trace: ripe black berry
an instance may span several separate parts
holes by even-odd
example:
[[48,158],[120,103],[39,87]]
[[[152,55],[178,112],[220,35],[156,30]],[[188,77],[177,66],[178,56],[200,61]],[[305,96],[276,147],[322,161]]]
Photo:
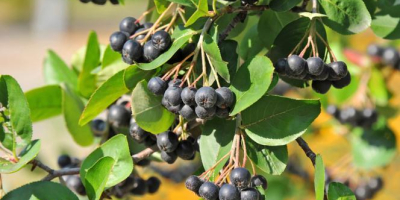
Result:
[[259,192],[259,191],[254,188],[248,188],[241,191],[241,200],[259,200],[261,196]]
[[217,108],[216,111],[215,115],[220,118],[224,119],[229,117],[229,108]]
[[191,107],[187,105],[185,105],[180,109],[179,113],[182,117],[189,121],[190,121],[196,118],[196,114],[194,108]]
[[181,79],[173,79],[168,82],[168,87],[179,87],[182,82]]
[[85,187],[84,186],[79,176],[73,175],[74,176],[69,176],[66,181],[66,183],[67,187],[79,194],[82,195],[86,195]]
[[321,74],[323,72],[324,68],[324,63],[322,59],[318,57],[311,57],[307,59],[307,67],[309,74],[317,76]]
[[182,102],[181,96],[182,90],[182,88],[178,87],[170,87],[165,91],[164,96],[166,100],[167,100],[170,105],[175,106],[180,105]]
[[159,96],[163,95],[165,91],[167,88],[167,83],[159,77],[154,77],[150,79],[147,85],[148,89],[154,94]]
[[328,92],[331,86],[331,81],[318,81],[316,80],[312,82],[312,87],[315,92],[322,94],[324,94]]
[[219,195],[219,190],[218,186],[211,182],[204,182],[199,189],[199,195],[206,200],[217,200]]
[[128,33],[132,36],[139,27],[137,23],[136,24],[136,19],[132,17],[126,17],[121,21],[119,25],[120,31],[123,31]]
[[130,126],[129,132],[133,139],[139,143],[145,142],[143,141],[151,134],[145,131],[136,124],[138,123],[131,123]]
[[177,154],[174,152],[169,153],[164,151],[161,151],[161,159],[165,161],[165,162],[169,164],[173,164],[176,160],[177,158]]
[[381,57],[383,53],[384,49],[379,46],[376,44],[373,44],[369,45],[367,49],[367,53],[371,56]]
[[233,105],[234,99],[234,95],[232,91],[228,88],[226,87],[222,87],[215,90],[215,91],[217,95],[217,100],[216,105],[221,108],[225,108],[230,107]]
[[172,152],[177,148],[178,144],[178,136],[174,133],[171,131],[167,131],[157,135],[157,144],[160,150],[167,152]]
[[94,135],[99,137],[102,136],[107,133],[108,129],[108,123],[102,119],[98,118],[97,118],[93,120],[92,120],[90,125],[91,129],[94,134]]
[[72,160],[71,160],[70,156],[66,155],[62,155],[60,156],[59,156],[57,161],[58,165],[60,168],[64,168],[72,164]]
[[196,193],[197,195],[199,192],[199,190],[201,186],[204,182],[199,178],[196,176],[192,175],[190,176],[186,179],[186,180],[185,184],[186,188]]
[[201,106],[197,106],[195,109],[195,112],[198,117],[202,119],[209,119],[213,117],[215,115],[216,111],[216,107],[209,108],[205,108]]
[[349,72],[344,78],[340,78],[342,79],[336,81],[332,81],[332,85],[336,88],[340,89],[345,87],[348,86],[351,82],[351,76]]
[[394,48],[386,48],[383,52],[382,56],[382,60],[384,64],[394,66],[398,64],[400,60],[400,56],[398,51]]
[[123,60],[128,64],[132,64],[135,62],[133,61],[138,61],[141,57],[143,53],[142,51],[142,47],[139,42],[138,42],[134,40],[128,40],[124,45],[122,51]]
[[316,80],[323,81],[328,79],[330,74],[330,70],[329,66],[325,64],[322,73],[317,76],[315,76],[311,75],[311,79],[314,80]]
[[[133,39],[137,41],[142,40],[144,39],[147,33],[143,33],[143,34],[138,35]],[[134,33],[136,34],[144,31],[148,29],[144,28],[140,28]]]
[[355,189],[354,193],[356,197],[356,199],[364,200],[367,199],[371,198],[372,196],[371,192],[366,186],[362,185],[360,186],[359,186]]
[[268,185],[267,186],[267,181],[265,177],[261,175],[256,175],[252,177],[251,180],[251,186],[253,187],[262,186],[263,189],[266,190]]
[[344,109],[340,112],[339,119],[342,123],[348,123],[355,124],[357,120],[357,111],[356,109],[352,107],[347,107],[349,108]]
[[219,191],[219,200],[240,200],[240,193],[238,189],[234,186],[230,184],[223,184]]
[[182,105],[183,104],[180,104],[176,106],[171,105],[168,107],[166,107],[168,111],[169,111],[175,114],[179,114],[180,109],[181,111]]
[[376,178],[372,178],[368,181],[367,186],[370,190],[374,193],[378,192],[381,188],[382,190],[383,185],[383,181],[381,177],[374,177]]
[[197,90],[196,88],[190,87],[186,87],[182,90],[181,97],[181,98],[184,104],[191,106],[195,106],[196,104],[195,97]]
[[148,193],[152,194],[158,191],[159,187],[160,187],[161,181],[156,177],[151,177],[146,181],[147,189]]
[[274,65],[275,71],[279,74],[283,74],[285,73],[285,69],[289,67],[288,64],[288,63],[286,58],[280,58]]
[[333,62],[329,64],[331,70],[330,71],[330,76],[332,76],[334,78],[338,78],[340,79],[345,77],[348,73],[347,66],[344,62],[340,61],[336,61],[338,62]]
[[171,43],[171,38],[169,34],[165,31],[164,30],[160,30],[153,34],[151,40],[155,48],[161,50],[159,51],[164,51],[168,49],[170,47]]
[[201,88],[196,92],[195,99],[197,105],[206,108],[213,108],[217,101],[217,94],[213,88],[209,87],[206,86]]
[[306,66],[306,61],[302,58],[296,55],[292,55],[287,59],[288,63],[288,68],[286,68],[286,72],[290,72],[287,74],[292,75],[299,75],[305,70]]
[[134,180],[133,189],[130,190],[130,193],[136,195],[142,195],[146,194],[147,190],[147,188],[146,181],[139,177],[135,177]]
[[333,105],[329,105],[326,110],[328,114],[332,115],[333,116],[338,117],[340,113],[340,111],[337,106]]
[[143,24],[143,28],[148,29],[152,27],[153,25],[153,23],[149,22],[147,22]]
[[114,51],[121,52],[125,43],[128,39],[128,37],[122,32],[117,31],[119,32],[115,32],[110,36],[109,40],[110,42],[110,46]]
[[178,156],[179,157],[184,160],[188,160],[192,158],[195,153],[195,150],[192,143],[188,142],[190,141],[182,140],[184,141],[180,141],[177,148],[176,149],[176,153]]
[[156,145],[157,141],[157,139],[155,135],[149,134],[149,136],[145,138],[147,139],[144,140],[144,145],[147,147],[152,147],[150,146]]
[[145,61],[150,62],[154,60],[160,55],[161,55],[161,50],[155,48],[152,42],[153,41],[147,41],[144,46],[143,49],[143,56],[145,60]]
[[231,172],[230,176],[230,180],[232,184],[241,189],[247,188],[248,187],[250,183],[251,175],[249,171],[245,168],[236,168]]
[[108,121],[112,126],[117,127],[128,127],[130,123],[131,118],[131,114],[124,106],[120,105],[112,105],[108,110]]

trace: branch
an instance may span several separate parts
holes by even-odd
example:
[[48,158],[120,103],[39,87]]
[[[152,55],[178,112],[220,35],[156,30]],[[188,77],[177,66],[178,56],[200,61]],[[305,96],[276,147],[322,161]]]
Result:
[[50,181],[55,178],[67,175],[74,175],[79,174],[80,170],[80,168],[66,168],[59,170],[55,170],[46,165],[41,162],[37,160],[33,160],[30,162],[33,166],[31,170],[33,171],[36,167],[38,167],[42,169],[48,173],[48,175],[41,180],[44,181]]
[[310,158],[310,159],[312,163],[314,167],[315,165],[316,154],[310,149],[310,148],[306,141],[301,137],[300,137],[296,139],[296,141],[298,144],[302,149],[308,158]]
[[226,39],[231,31],[236,27],[239,22],[243,23],[245,20],[247,16],[247,11],[242,11],[237,14],[228,25],[222,33],[220,33],[219,38],[218,44],[220,42],[221,42]]

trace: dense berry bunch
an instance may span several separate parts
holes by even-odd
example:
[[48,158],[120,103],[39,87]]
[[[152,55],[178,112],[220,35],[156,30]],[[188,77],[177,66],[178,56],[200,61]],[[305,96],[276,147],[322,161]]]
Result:
[[372,45],[368,46],[367,52],[369,55],[379,59],[383,64],[388,65],[396,69],[400,70],[400,54],[398,50],[392,47],[382,47],[378,45],[374,44],[370,44]]
[[163,95],[162,101],[162,105],[172,113],[179,114],[187,120],[189,121],[197,118],[206,119],[210,119],[216,116],[222,118],[228,118],[230,110],[233,105],[235,98],[234,94],[228,87],[223,87],[216,89],[207,86],[197,89],[193,87],[185,87],[182,89],[180,79],[172,80],[168,83],[159,77],[153,77],[148,83],[148,89],[154,94],[159,96]]
[[230,183],[222,183],[222,185],[207,181],[193,175],[188,178],[185,183],[186,188],[194,192],[199,196],[206,200],[261,200],[263,197],[257,189],[258,186],[264,190],[268,189],[267,188],[267,181],[264,176],[258,175],[252,176],[248,170],[244,168],[236,168],[231,171],[230,176]]
[[351,76],[348,71],[346,63],[341,61],[333,62],[329,64],[324,63],[322,59],[318,57],[311,57],[306,60],[301,57],[297,55],[292,55],[287,58],[281,58],[274,64],[275,70],[279,75],[293,79],[308,81],[312,81],[312,89],[318,93],[324,94],[330,90],[331,86],[339,89],[345,87],[349,85],[351,81]]
[[345,109],[341,110],[335,106],[331,105],[327,107],[327,112],[331,115],[333,116],[342,123],[347,123],[352,125],[353,126],[357,126],[366,128],[370,128],[377,120],[378,118],[378,114],[376,110],[374,109],[367,108],[362,110],[358,110],[352,107],[349,107]]
[[163,30],[159,30],[152,34],[148,41],[143,41],[147,39],[146,36],[151,29],[153,25],[152,23],[145,23],[141,25],[135,18],[131,17],[125,17],[120,23],[119,27],[119,31],[113,33],[110,37],[110,45],[113,50],[121,53],[123,61],[128,64],[132,64],[136,62],[150,62],[154,60],[164,52],[168,50],[172,43],[169,33]]
[[[80,0],[80,2],[85,3],[93,2],[94,4],[101,5],[105,5],[107,1],[108,0]],[[119,0],[109,0],[110,2],[111,3],[115,5],[119,4]]]
[[368,180],[368,182],[357,187],[354,192],[356,196],[357,200],[364,200],[373,198],[377,192],[379,192],[383,187],[383,181],[381,177],[375,177]]
[[[81,180],[80,176],[76,175],[73,175],[69,176],[63,177],[67,187],[71,190],[80,195],[86,195],[86,191],[84,186]],[[76,158],[72,158],[68,155],[62,155],[60,156],[59,156],[57,161],[58,165],[61,169],[69,168],[73,168],[81,166],[80,165],[80,160]]]
[[110,194],[118,198],[123,198],[130,195],[138,196],[142,196],[146,194],[152,194],[158,191],[159,188],[161,184],[161,181],[156,177],[151,177],[146,180],[138,176],[132,174],[132,175],[120,183],[113,187],[108,190],[110,190]]
[[166,163],[170,164],[174,163],[178,157],[184,160],[193,160],[195,157],[195,152],[200,150],[199,149],[197,140],[191,137],[189,137],[185,140],[183,140],[179,141],[179,139],[177,135],[171,131],[167,131],[157,135],[157,145],[161,152],[161,157]]

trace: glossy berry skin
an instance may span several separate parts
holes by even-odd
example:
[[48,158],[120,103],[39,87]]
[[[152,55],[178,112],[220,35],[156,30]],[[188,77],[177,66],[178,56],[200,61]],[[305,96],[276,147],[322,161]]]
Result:
[[190,121],[196,118],[196,114],[194,108],[190,107],[192,106],[185,105],[180,109],[179,113],[182,117],[189,121]]
[[162,160],[169,164],[173,164],[176,160],[178,156],[177,155],[175,152],[167,153],[169,152],[161,151],[161,156]]
[[229,117],[229,108],[217,108],[216,111],[215,116],[219,117],[220,118],[225,119]]
[[219,200],[241,200],[240,195],[240,193],[238,189],[234,186],[230,184],[226,184],[222,185],[219,191]]
[[167,110],[175,114],[179,114],[179,112],[182,108],[182,106],[184,105],[180,104],[176,106],[170,105],[172,106],[167,107]]
[[202,87],[196,92],[195,99],[197,105],[206,108],[212,108],[216,104],[217,100],[218,99],[217,94],[213,88],[211,87],[209,87],[205,86],[207,87]]
[[290,72],[287,74],[292,75],[298,75],[302,74],[302,73],[306,68],[306,61],[302,58],[296,55],[292,55],[287,59],[288,63],[288,68],[286,68],[286,72]]
[[325,81],[313,81],[312,83],[312,87],[315,92],[322,94],[324,94],[328,92],[331,86],[331,81],[327,81],[327,80]]
[[128,38],[123,32],[117,31],[119,32],[115,32],[110,36],[109,40],[110,42],[110,46],[114,51],[121,52],[122,52],[123,47],[125,43],[128,39]]
[[166,100],[167,100],[170,105],[175,106],[180,105],[182,102],[181,96],[182,90],[182,88],[178,87],[170,87],[165,91],[164,96]]
[[148,29],[152,27],[153,25],[153,23],[149,22],[145,22],[147,23],[144,23],[142,27],[146,29]]
[[321,58],[317,57],[311,57],[307,59],[307,65],[308,73],[312,75],[318,76],[319,75],[323,72],[325,63],[324,62]]
[[108,123],[102,119],[98,118],[97,118],[93,120],[92,120],[90,124],[91,129],[95,136],[101,137],[102,136],[108,132]]
[[72,161],[70,156],[66,155],[63,155],[59,156],[57,161],[58,165],[60,168],[64,168],[72,164]]
[[311,75],[311,79],[314,80],[316,80],[323,81],[328,79],[330,74],[330,68],[329,66],[325,64],[324,67],[323,71],[317,76],[315,76]]
[[124,106],[120,105],[112,105],[108,110],[108,116],[107,114],[108,121],[112,126],[117,127],[128,127],[130,123],[131,118],[131,114]]
[[199,192],[199,190],[201,186],[204,182],[203,180],[202,180],[198,177],[194,175],[190,175],[192,176],[189,176],[186,180],[185,184],[186,188],[196,193],[197,195]]
[[184,160],[190,160],[193,156],[195,154],[195,150],[192,143],[191,143],[188,141],[184,140],[179,142],[178,146],[175,151],[178,156],[179,157]]
[[335,81],[332,81],[333,88],[334,87],[340,89],[345,87],[349,85],[351,82],[351,76],[349,72],[347,75],[339,80]]
[[131,123],[130,126],[129,132],[132,137],[136,142],[140,143],[144,142],[144,140],[151,134],[145,131],[136,124],[138,123]]
[[145,61],[150,62],[154,60],[161,55],[161,50],[155,48],[152,42],[153,41],[147,41],[144,46],[143,49],[143,56],[145,60]]
[[156,32],[152,35],[151,40],[155,48],[161,50],[161,51],[165,51],[170,47],[171,43],[171,38],[169,34],[166,31],[162,30],[161,30]]
[[182,82],[181,79],[173,79],[168,82],[168,87],[179,87],[180,86]]
[[158,96],[159,96],[163,95],[167,88],[167,83],[159,77],[154,77],[150,79],[147,85],[148,89],[154,94]]
[[215,90],[215,91],[217,95],[217,100],[216,105],[220,108],[224,108],[231,107],[233,104],[235,98],[234,94],[229,88],[225,87],[222,87]]
[[128,40],[124,45],[122,51],[123,60],[128,64],[133,64],[134,62],[139,60],[143,54],[142,49],[142,47],[139,42],[138,42],[134,40]]
[[384,64],[393,66],[397,65],[400,61],[400,56],[398,51],[394,48],[386,48],[383,52],[382,56],[382,60]]
[[243,189],[248,187],[250,183],[251,177],[251,175],[249,171],[245,168],[236,168],[234,169],[233,169],[230,175],[230,179],[231,183],[240,189]]
[[[142,40],[145,38],[146,34],[146,33],[138,35],[133,39],[137,41]],[[144,31],[148,29],[144,28],[140,28],[134,33],[136,34]]]
[[146,184],[148,193],[152,194],[158,191],[159,188],[161,184],[161,181],[156,177],[150,177],[150,178],[146,180]]
[[377,57],[381,57],[383,53],[384,49],[378,45],[376,44],[372,44],[368,46],[367,51],[368,55]]
[[130,193],[136,195],[142,195],[146,194],[147,190],[147,186],[146,181],[139,177],[134,177],[134,180],[133,189],[130,190]]
[[81,177],[75,176],[77,175],[72,175],[67,178],[66,183],[67,187],[71,189],[73,191],[79,194],[80,195],[86,195],[86,192],[83,184],[80,178]]
[[347,65],[344,62],[340,61],[336,61],[338,62],[333,62],[329,64],[331,71],[330,70],[330,75],[335,78],[339,78],[340,79],[345,77],[348,73]]
[[186,87],[182,90],[181,97],[181,98],[184,104],[191,106],[195,106],[196,104],[195,97],[197,90],[196,88],[190,87]]
[[259,200],[261,196],[259,192],[259,191],[254,188],[248,188],[241,191],[241,200]]
[[286,68],[290,67],[288,65],[287,59],[285,58],[280,58],[274,65],[275,71],[279,74],[285,74],[285,72]]
[[178,144],[178,136],[174,133],[171,131],[167,131],[157,135],[157,145],[159,148],[161,150],[169,153],[174,151],[177,148]]
[[131,35],[133,35],[138,28],[139,30],[139,26],[136,22],[136,19],[132,17],[126,17],[120,22],[119,27],[120,31],[123,31],[129,33]]
[[265,177],[261,175],[256,175],[252,177],[251,180],[251,185],[252,187],[256,187],[260,186],[265,190],[266,190],[268,185],[267,186],[267,181]]
[[211,182],[204,182],[199,189],[199,193],[200,197],[204,198],[206,200],[217,200],[219,196],[219,187],[213,183]]
[[205,119],[209,119],[213,117],[215,115],[216,111],[216,107],[209,108],[205,108],[200,106],[198,106],[195,108],[195,112],[198,118]]

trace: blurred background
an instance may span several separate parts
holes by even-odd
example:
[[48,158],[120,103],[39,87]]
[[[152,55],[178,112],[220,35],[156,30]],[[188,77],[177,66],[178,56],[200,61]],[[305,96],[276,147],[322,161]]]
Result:
[[[91,3],[83,4],[76,0],[0,0],[0,74],[8,74],[17,79],[24,91],[44,85],[42,70],[42,63],[48,49],[54,50],[64,60],[69,63],[74,52],[86,44],[87,36],[91,30],[96,31],[101,44],[108,44],[108,38],[110,34],[117,30],[120,20],[127,16],[138,16],[146,9],[148,1],[140,0],[127,0],[125,6],[107,4],[102,7]],[[38,158],[53,168],[57,168],[57,159],[60,154],[66,153],[75,157],[82,158],[91,152],[96,146],[83,148],[74,143],[65,127],[62,117],[57,117],[40,122],[34,124],[34,139],[40,138],[43,144]],[[350,155],[351,147],[347,139],[337,134],[332,126],[324,126],[332,117],[323,113],[314,124],[317,128],[312,130],[316,132],[305,137],[314,151],[320,153],[323,157],[327,167],[334,165]],[[187,166],[188,170],[194,170],[193,166],[178,161],[177,165],[160,167],[154,166],[144,170],[144,178],[155,175],[163,179],[160,191],[153,195],[147,195],[143,197],[134,197],[134,199],[199,199],[195,195],[188,191],[179,180],[185,180],[177,178],[174,169]],[[268,177],[270,197],[277,197],[272,199],[313,199],[313,192],[312,177],[303,177],[287,172],[281,177]],[[395,160],[389,166],[372,173],[381,175],[385,181],[384,189],[377,194],[374,199],[390,200],[400,199],[400,195],[397,191],[400,186],[400,159],[396,152]],[[32,173],[29,168],[25,168],[18,173],[9,175],[2,174],[3,188],[6,192],[32,181],[40,180],[45,174],[39,169]],[[373,42],[384,43],[386,41],[378,40],[371,31],[368,30],[355,36],[343,37],[339,38],[335,33],[329,32],[329,40],[337,40],[358,51],[365,52],[368,45]],[[295,156],[295,165],[311,175],[313,168],[305,156]],[[396,117],[389,122],[396,135],[400,139],[400,117]],[[301,150],[295,145],[290,145],[289,154]],[[400,80],[400,75],[396,72],[394,80]],[[393,88],[399,89],[395,83],[399,81],[392,81]],[[161,177],[167,177],[175,176],[175,180]],[[393,104],[396,104],[396,96],[394,96]],[[160,168],[166,170],[158,174]]]

